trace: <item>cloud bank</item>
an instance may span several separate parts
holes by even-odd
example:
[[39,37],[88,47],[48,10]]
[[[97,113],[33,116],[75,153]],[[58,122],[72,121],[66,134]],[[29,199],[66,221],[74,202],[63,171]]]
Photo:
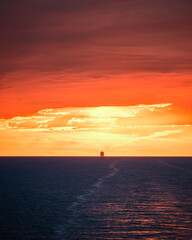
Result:
[[[154,115],[153,112],[156,112],[163,116],[164,114],[161,109],[170,107],[172,103],[164,103],[166,104],[143,105],[123,107],[99,107],[73,108],[69,108],[47,109],[41,110],[36,114],[32,116],[26,116],[24,117],[18,116],[7,120],[3,119],[0,120],[0,130],[7,130],[32,131],[46,131],[104,131],[109,130],[114,131],[115,129],[128,128],[132,126],[138,125],[138,122],[142,126],[146,121],[144,118],[148,119]],[[151,120],[151,124],[154,125],[153,120]],[[158,124],[158,121],[155,122]]]
[[190,145],[191,141],[192,125],[188,122],[181,122],[173,112],[171,103],[163,103],[165,104],[142,105],[119,107],[115,106],[111,107],[84,107],[68,108],[44,109],[39,111],[35,114],[28,116],[19,116],[8,119],[0,119],[0,155],[25,156],[49,155],[58,156],[77,156],[75,155],[93,156],[98,155],[99,151],[104,150],[107,155],[117,155],[121,156],[134,155],[139,155],[143,156],[148,155],[158,156],[169,155],[183,155],[187,156],[191,154],[191,149]]
[[[120,1],[96,0],[74,0],[70,1],[64,0],[37,0],[21,0],[16,2],[12,1],[1,1],[0,6],[0,27],[1,31],[0,50],[0,72],[1,88],[6,87],[7,79],[12,87],[16,80],[10,79],[10,75],[16,73],[40,74],[79,73],[89,74],[93,77],[100,75],[114,75],[137,72],[152,72],[159,73],[182,72],[191,71],[191,64],[192,34],[191,27],[192,15],[191,17],[192,6],[191,1],[185,0],[181,1],[171,0],[154,1],[150,0]],[[23,81],[28,81],[20,79],[17,84]],[[68,82],[67,78],[61,81]]]

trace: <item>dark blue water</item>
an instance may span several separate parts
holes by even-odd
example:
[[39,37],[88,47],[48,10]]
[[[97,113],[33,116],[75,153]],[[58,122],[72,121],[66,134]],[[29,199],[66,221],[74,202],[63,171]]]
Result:
[[48,240],[65,239],[192,239],[192,227],[191,223],[192,217],[192,158],[124,157],[119,158],[69,157],[24,157],[6,158],[0,157],[0,229],[1,239],[5,240],[9,239],[22,240],[35,239],[39,240],[44,239]]

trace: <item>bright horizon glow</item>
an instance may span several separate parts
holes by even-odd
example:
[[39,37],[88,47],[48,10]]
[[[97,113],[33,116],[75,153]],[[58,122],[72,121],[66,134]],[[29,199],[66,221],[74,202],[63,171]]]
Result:
[[42,109],[35,114],[27,116],[18,116],[8,119],[0,119],[0,155],[3,156],[99,156],[99,152],[103,150],[106,156],[192,156],[191,146],[192,134],[192,126],[188,119],[183,116],[182,122],[180,117],[171,103],[163,103],[150,105],[144,104],[140,105],[119,107],[115,106],[63,108]]

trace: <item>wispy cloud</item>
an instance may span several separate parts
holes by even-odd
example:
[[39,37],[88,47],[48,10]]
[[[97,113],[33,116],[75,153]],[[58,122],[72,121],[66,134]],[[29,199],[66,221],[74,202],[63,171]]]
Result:
[[[75,108],[46,109],[40,111],[36,114],[32,116],[27,116],[23,117],[19,116],[6,120],[7,119],[0,119],[0,129],[3,130],[28,131],[68,131],[92,131],[110,129],[131,127],[130,125],[131,121],[134,126],[134,118],[141,114],[145,117],[151,114],[151,117],[153,117],[153,112],[157,112],[161,109],[168,109],[171,105],[171,103],[166,103],[164,104],[142,105],[135,106],[119,107],[109,107]],[[142,125],[142,118],[139,123]]]
[[171,134],[181,133],[183,131],[181,130],[165,130],[167,131],[156,132],[148,136],[142,137],[140,138],[143,139],[151,139],[156,138],[163,137],[167,136]]
[[133,106],[119,107],[115,106],[111,107],[85,107],[70,108],[44,109],[31,116],[19,116],[8,119],[0,119],[0,154],[3,155],[95,155],[101,150],[105,150],[108,155],[191,155],[190,149],[192,126],[190,123],[181,124],[177,119],[175,115],[172,111],[172,103],[160,103],[162,104],[145,105],[145,104]]

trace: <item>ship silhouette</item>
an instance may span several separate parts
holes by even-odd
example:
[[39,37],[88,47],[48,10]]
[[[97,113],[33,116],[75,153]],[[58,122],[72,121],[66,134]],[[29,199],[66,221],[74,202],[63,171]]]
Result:
[[102,150],[100,153],[100,157],[104,157],[104,152]]

